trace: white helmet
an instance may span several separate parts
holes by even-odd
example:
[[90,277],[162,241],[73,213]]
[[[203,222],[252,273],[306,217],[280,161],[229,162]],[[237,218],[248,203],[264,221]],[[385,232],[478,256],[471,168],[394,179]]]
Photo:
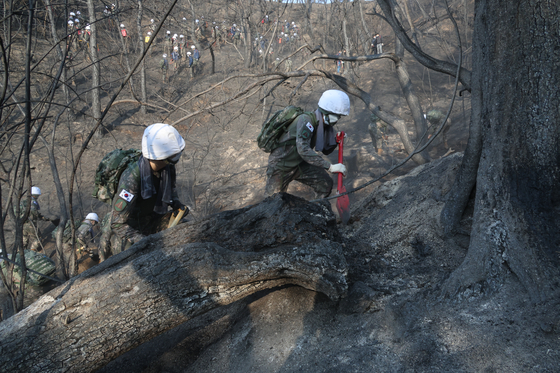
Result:
[[75,16],[75,13],[74,12],[70,12],[69,15],[71,16]]
[[151,160],[164,160],[181,153],[185,147],[185,142],[177,130],[169,124],[159,123],[155,123],[146,128],[142,140],[142,153],[145,158]]
[[187,55],[191,55],[191,52],[187,52]]
[[174,50],[178,50],[178,46],[176,46],[175,45]]
[[147,34],[148,36],[152,35],[152,32],[149,31]]
[[193,45],[192,44],[191,49],[195,49],[195,45]]
[[90,25],[87,25],[86,28],[86,30],[90,30],[91,29]]
[[33,196],[37,195],[37,196],[41,195],[41,191],[39,187],[33,186],[31,189],[31,193]]
[[167,54],[163,54],[163,58],[166,58],[167,56]]
[[186,17],[183,17],[183,20],[186,21]]
[[120,24],[120,27],[123,28],[126,26],[124,24]]
[[71,20],[69,20],[68,23],[69,25],[73,25],[74,22]]
[[184,38],[184,35],[180,34],[182,35],[179,35],[180,38]]
[[99,218],[97,214],[93,212],[89,213],[85,218],[87,220],[93,220],[99,223]]
[[74,21],[75,23],[79,23],[80,22],[78,18],[77,17]]
[[81,15],[81,12],[79,11],[76,12],[77,15]]
[[346,93],[339,90],[333,90],[328,90],[323,93],[318,103],[319,108],[323,109],[327,112],[346,116],[349,114],[350,106],[350,101],[348,96]]
[[154,23],[154,19],[151,19],[151,23]]
[[170,34],[170,31],[169,30],[165,33]]

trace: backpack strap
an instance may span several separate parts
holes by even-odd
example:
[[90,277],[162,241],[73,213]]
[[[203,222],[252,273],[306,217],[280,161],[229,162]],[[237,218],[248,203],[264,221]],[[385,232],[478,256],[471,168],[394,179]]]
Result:
[[[318,126],[318,122],[316,117],[315,112],[304,112],[297,117],[296,117],[290,126],[295,123],[297,123],[298,118],[302,115],[308,115],[311,119],[311,123],[314,129],[314,134]],[[281,147],[289,146],[291,145],[295,145],[296,143],[297,138],[293,138],[278,144],[276,148]],[[288,132],[289,128],[289,126],[287,130]]]

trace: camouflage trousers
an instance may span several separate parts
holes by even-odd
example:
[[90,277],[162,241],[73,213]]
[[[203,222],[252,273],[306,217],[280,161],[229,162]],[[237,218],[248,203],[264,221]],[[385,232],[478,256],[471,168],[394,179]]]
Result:
[[286,192],[290,182],[296,180],[310,187],[314,190],[316,199],[328,197],[330,195],[333,185],[333,180],[326,170],[320,167],[312,165],[306,162],[301,162],[299,165],[292,169],[287,171],[278,169],[277,167],[269,166],[267,170],[267,181],[265,189],[265,195],[270,196],[275,193],[280,192]]
[[28,222],[24,224],[23,233],[23,249],[29,249],[33,251],[41,251],[42,247],[38,237],[41,237],[41,233],[37,228],[37,232],[31,223]]
[[[101,234],[98,251],[100,262],[102,262],[110,256],[115,255],[129,248],[133,243],[128,240],[124,237],[120,237],[111,230],[111,220],[112,212],[108,212],[105,216],[101,224]],[[167,228],[172,212],[167,213],[168,214],[154,216],[155,214],[148,216],[139,223],[141,233],[147,235],[156,233],[164,230]]]

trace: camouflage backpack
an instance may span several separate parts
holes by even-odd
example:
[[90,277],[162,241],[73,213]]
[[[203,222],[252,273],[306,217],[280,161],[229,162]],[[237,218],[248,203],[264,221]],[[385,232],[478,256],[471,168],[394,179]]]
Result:
[[257,138],[257,143],[259,147],[266,152],[270,153],[279,146],[278,140],[286,130],[291,123],[300,115],[304,113],[303,109],[293,106],[287,106],[287,107],[274,113],[270,119],[265,122],[262,126],[261,132]]
[[[71,239],[71,224],[69,219],[66,223],[63,233],[63,242],[69,242]],[[52,237],[56,240],[56,236],[59,229],[58,225],[51,233]],[[74,220],[76,230],[80,227],[82,220],[78,219]]]
[[[56,270],[56,266],[53,260],[44,255],[31,250],[24,250],[26,267],[36,272],[27,271],[26,283],[33,286],[40,286],[49,281],[49,279],[36,273],[37,272],[47,276],[52,276]],[[15,265],[13,273],[13,280],[17,285],[21,280],[21,266]],[[0,261],[0,266],[5,275],[7,275],[6,264],[4,261]],[[20,264],[21,262],[19,254],[16,254],[16,263]],[[11,255],[8,256],[10,259]]]
[[95,179],[94,190],[92,196],[102,201],[111,204],[117,190],[120,177],[123,171],[127,168],[129,164],[138,160],[141,154],[141,151],[136,149],[127,149],[129,150],[116,149],[106,155],[101,161],[97,169]]

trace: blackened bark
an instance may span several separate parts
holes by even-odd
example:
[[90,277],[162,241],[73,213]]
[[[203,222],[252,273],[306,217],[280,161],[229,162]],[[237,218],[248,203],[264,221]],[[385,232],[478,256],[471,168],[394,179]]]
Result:
[[[333,300],[345,295],[347,267],[341,244],[322,235],[328,228],[333,239],[337,237],[334,215],[329,205],[312,204],[302,199],[285,194],[276,194],[255,206],[216,215],[212,218],[196,224],[185,224],[142,240],[126,251],[81,274],[58,288],[46,294],[29,307],[0,324],[0,364],[2,371],[49,372],[80,372],[97,370],[121,354],[182,323],[217,307],[231,303],[260,290],[289,284],[293,284],[324,293]],[[184,244],[193,237],[192,230],[199,232],[201,238],[209,241],[211,232],[219,242],[201,242]],[[231,251],[241,247],[245,252]]]
[[503,0],[480,0],[476,2],[473,51],[474,55],[473,75],[479,87],[474,86],[473,116],[480,114],[482,147],[476,182],[476,198],[470,246],[464,262],[452,275],[446,285],[446,292],[452,293],[476,283],[498,289],[507,275],[513,273],[525,287],[534,303],[549,299],[558,288],[560,233],[558,229],[560,225],[560,159],[558,151],[560,144],[560,113],[558,109],[560,105],[560,37],[557,22],[560,16],[560,3],[541,0],[514,2]]

